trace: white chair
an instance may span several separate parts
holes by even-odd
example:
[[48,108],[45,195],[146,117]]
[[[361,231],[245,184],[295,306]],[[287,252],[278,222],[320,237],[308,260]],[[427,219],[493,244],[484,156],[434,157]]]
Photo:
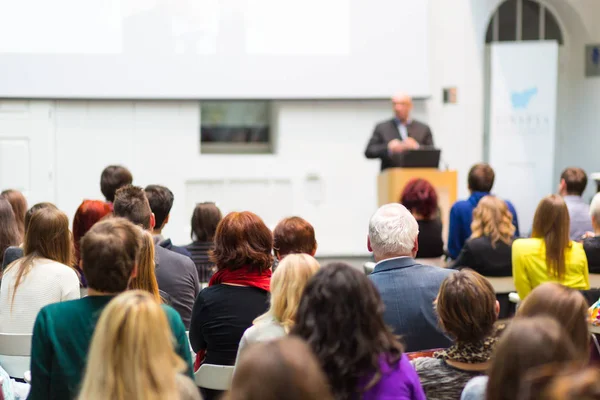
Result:
[[600,288],[600,274],[589,274],[590,288],[594,289],[595,288]]
[[230,389],[235,366],[227,366],[208,364],[203,364],[194,375],[194,379],[197,386],[202,388],[225,391]]
[[512,276],[510,277],[485,277],[490,282],[493,287],[496,294],[504,294],[514,292],[516,291],[513,278]]
[[26,372],[30,370],[30,359],[32,334],[6,334],[0,333],[0,364],[12,378],[24,379],[23,378]]
[[365,262],[365,265],[364,263],[363,268],[365,275],[368,275],[372,273],[375,267],[376,263],[372,262]]
[[193,349],[191,345],[191,343],[189,339],[189,331],[186,331],[186,334],[192,358],[192,360],[195,360],[196,356],[196,354]]
[[88,288],[80,288],[80,298],[83,298],[88,296]]

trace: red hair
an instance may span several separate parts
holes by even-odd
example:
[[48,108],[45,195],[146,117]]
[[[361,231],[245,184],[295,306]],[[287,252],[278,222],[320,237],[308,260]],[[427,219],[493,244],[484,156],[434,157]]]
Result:
[[425,179],[418,178],[410,181],[406,184],[401,196],[400,203],[405,206],[408,210],[420,214],[424,219],[429,219],[436,213],[438,206],[438,198],[434,187]]
[[291,217],[284,219],[278,223],[273,232],[274,240],[274,250],[276,255],[283,257],[286,255],[295,253],[300,254],[308,254],[313,255],[317,246],[314,229],[312,225],[305,220],[299,217]]
[[73,236],[76,258],[76,266],[78,266],[80,258],[80,243],[81,239],[91,228],[96,223],[112,212],[111,206],[103,201],[95,200],[84,200],[78,208],[73,219]]

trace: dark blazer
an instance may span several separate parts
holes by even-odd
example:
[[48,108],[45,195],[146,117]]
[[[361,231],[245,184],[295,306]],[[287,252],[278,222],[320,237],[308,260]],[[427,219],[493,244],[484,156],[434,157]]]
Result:
[[[594,236],[596,237],[587,238],[583,241],[583,245],[586,255],[588,262],[589,273],[598,274],[600,273],[600,236]],[[6,259],[6,253],[5,256]]]
[[191,259],[192,257],[191,253],[184,247],[181,247],[173,245],[171,239],[169,238],[170,239],[166,239],[159,243],[159,246],[175,252],[185,256]]
[[395,334],[400,335],[406,351],[410,352],[449,347],[452,341],[442,332],[439,326],[433,303],[437,296],[441,283],[446,277],[454,272],[454,270],[420,264],[410,257],[403,257],[385,260],[378,263],[369,277],[377,288],[385,305],[384,318],[386,324],[393,328]]
[[155,246],[155,250],[156,278],[158,283],[159,289],[167,293],[170,297],[171,305],[179,314],[186,328],[189,329],[193,307],[196,297],[200,290],[200,285],[196,268],[194,263],[190,258],[166,249],[160,246]]
[[416,258],[436,258],[444,255],[444,243],[442,237],[442,221],[438,218],[427,220],[417,220],[419,228],[418,243],[419,248]]
[[[391,119],[377,124],[367,146],[365,152],[365,156],[370,159],[381,158],[381,170],[392,167],[391,160],[387,149],[388,143],[394,139],[401,139],[400,133],[398,129],[396,119]],[[433,139],[431,130],[429,126],[416,120],[412,120],[407,127],[408,136],[416,140],[420,145],[429,146],[433,146]]]
[[452,265],[453,269],[470,268],[484,276],[497,277],[512,276],[512,269],[511,246],[501,241],[496,242],[495,247],[492,246],[490,238],[486,236],[467,240],[457,258]]

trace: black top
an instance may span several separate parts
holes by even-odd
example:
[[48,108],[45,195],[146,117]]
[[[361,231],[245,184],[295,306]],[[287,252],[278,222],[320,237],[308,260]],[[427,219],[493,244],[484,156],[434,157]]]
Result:
[[215,266],[209,259],[209,253],[214,247],[214,242],[206,242],[194,241],[194,242],[186,246],[185,247],[188,252],[191,253],[191,257],[195,264],[197,269],[200,282],[208,283],[214,272]]
[[220,284],[203,289],[199,294],[194,305],[189,335],[191,346],[195,352],[206,348],[205,364],[234,365],[240,340],[245,330],[251,326],[254,319],[267,311],[268,307],[268,292],[257,288]]
[[583,241],[583,245],[584,249],[588,262],[589,273],[600,274],[600,236],[588,238]]
[[458,257],[453,263],[452,268],[457,269],[468,267],[485,276],[493,277],[512,276],[511,246],[501,241],[497,241],[494,248],[492,246],[490,238],[486,236],[467,240]]
[[417,220],[419,228],[418,242],[419,248],[416,258],[434,258],[441,257],[444,253],[444,244],[442,238],[442,224],[439,218],[428,220]]

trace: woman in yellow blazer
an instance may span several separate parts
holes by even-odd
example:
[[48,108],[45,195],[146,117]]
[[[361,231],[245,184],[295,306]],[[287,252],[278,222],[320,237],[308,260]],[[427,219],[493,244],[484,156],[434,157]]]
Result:
[[512,247],[512,259],[513,277],[518,294],[522,300],[530,293],[532,289],[547,281],[554,281],[575,289],[586,290],[590,288],[587,258],[581,243],[572,242],[569,237],[570,220],[568,210],[564,201],[559,195],[551,195],[544,198],[537,207],[533,223],[532,238],[514,240]]

